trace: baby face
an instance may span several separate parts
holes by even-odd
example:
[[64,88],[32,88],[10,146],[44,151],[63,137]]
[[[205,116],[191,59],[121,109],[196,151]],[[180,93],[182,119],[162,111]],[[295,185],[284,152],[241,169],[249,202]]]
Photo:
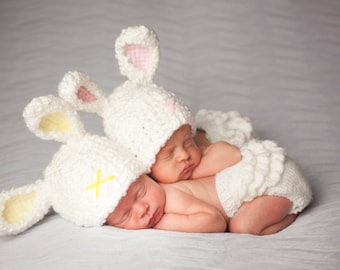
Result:
[[199,149],[193,140],[191,133],[191,129],[189,125],[183,125],[177,130],[176,130],[167,142],[165,146],[160,150],[156,157],[156,160],[153,166],[152,166],[150,175],[156,180],[162,183],[172,183],[181,180],[189,179],[191,177],[194,170],[200,162],[201,158],[201,153]]
[[165,193],[162,187],[149,177],[146,175],[142,175],[139,179],[134,182],[129,188],[126,196],[122,198],[114,211],[108,217],[106,221],[106,225],[111,225],[119,228],[132,229],[145,229],[154,227],[161,219],[164,213],[165,201]]

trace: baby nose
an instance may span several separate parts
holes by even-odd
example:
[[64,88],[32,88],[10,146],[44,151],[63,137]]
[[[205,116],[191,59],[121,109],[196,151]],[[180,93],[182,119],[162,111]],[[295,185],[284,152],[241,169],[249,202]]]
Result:
[[144,215],[148,212],[149,206],[147,203],[140,201],[135,204],[135,210],[138,217],[140,218],[144,217]]
[[188,152],[185,148],[182,147],[177,150],[178,161],[181,162],[179,161],[187,160],[190,156]]

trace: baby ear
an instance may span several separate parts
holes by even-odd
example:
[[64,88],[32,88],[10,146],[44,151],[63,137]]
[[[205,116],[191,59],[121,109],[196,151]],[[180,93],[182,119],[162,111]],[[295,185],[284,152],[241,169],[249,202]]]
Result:
[[89,76],[83,73],[76,71],[70,71],[65,74],[63,78],[58,87],[59,95],[62,98],[72,105],[75,109],[79,111],[92,112],[102,115],[103,110],[107,100],[105,93],[91,80]]
[[50,140],[54,140],[65,143],[70,139],[85,135],[84,127],[77,113],[68,103],[61,99],[52,95],[35,98],[24,108],[23,116],[27,126],[35,135],[43,139]]
[[0,193],[0,209],[1,213],[0,218],[0,235],[6,235],[17,234],[24,231],[42,219],[47,213],[51,205],[48,199],[49,197],[49,193],[44,181],[39,180],[32,184]]
[[115,46],[116,57],[117,59],[121,74],[128,77],[129,80],[143,84],[151,82],[158,66],[159,58],[159,43],[156,34],[149,29],[143,26],[135,26],[122,30],[120,36],[116,39]]

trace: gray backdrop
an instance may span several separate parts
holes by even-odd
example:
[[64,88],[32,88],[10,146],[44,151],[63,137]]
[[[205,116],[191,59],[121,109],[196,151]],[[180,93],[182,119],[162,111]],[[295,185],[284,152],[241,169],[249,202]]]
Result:
[[[57,86],[64,73],[70,70],[78,70],[89,74],[100,87],[109,93],[125,79],[119,73],[114,53],[114,42],[123,27],[143,24],[156,31],[160,40],[161,58],[155,78],[156,83],[179,95],[195,112],[199,109],[236,110],[251,118],[258,138],[275,140],[300,164],[304,173],[311,182],[314,193],[313,204],[289,227],[280,233],[265,237],[226,234],[189,234],[151,230],[128,231],[107,227],[91,229],[79,228],[52,214],[20,236],[0,238],[0,268],[9,269],[161,269],[283,269],[336,269],[339,263],[340,243],[340,88],[340,0],[286,0],[216,0],[210,1],[198,0],[162,1],[150,0],[105,1],[75,0],[2,0],[0,7],[0,190],[31,183],[40,178],[45,167],[58,147],[59,143],[40,140],[27,130],[22,117],[22,110],[33,97],[57,93]],[[90,115],[82,114],[88,131],[103,134],[100,118]]]

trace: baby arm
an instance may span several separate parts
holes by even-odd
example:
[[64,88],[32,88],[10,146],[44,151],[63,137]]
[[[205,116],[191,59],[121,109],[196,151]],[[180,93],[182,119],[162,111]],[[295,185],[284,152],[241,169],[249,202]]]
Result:
[[187,232],[225,232],[227,228],[227,222],[221,213],[214,207],[196,198],[192,195],[170,184],[163,185],[166,192],[166,201],[165,212],[160,222],[153,228],[164,230]]
[[239,148],[230,144],[226,142],[221,141],[210,145],[202,151],[202,158],[200,163],[195,169],[193,173],[192,178],[194,179],[216,175],[220,171],[235,164],[241,160],[241,154]]

